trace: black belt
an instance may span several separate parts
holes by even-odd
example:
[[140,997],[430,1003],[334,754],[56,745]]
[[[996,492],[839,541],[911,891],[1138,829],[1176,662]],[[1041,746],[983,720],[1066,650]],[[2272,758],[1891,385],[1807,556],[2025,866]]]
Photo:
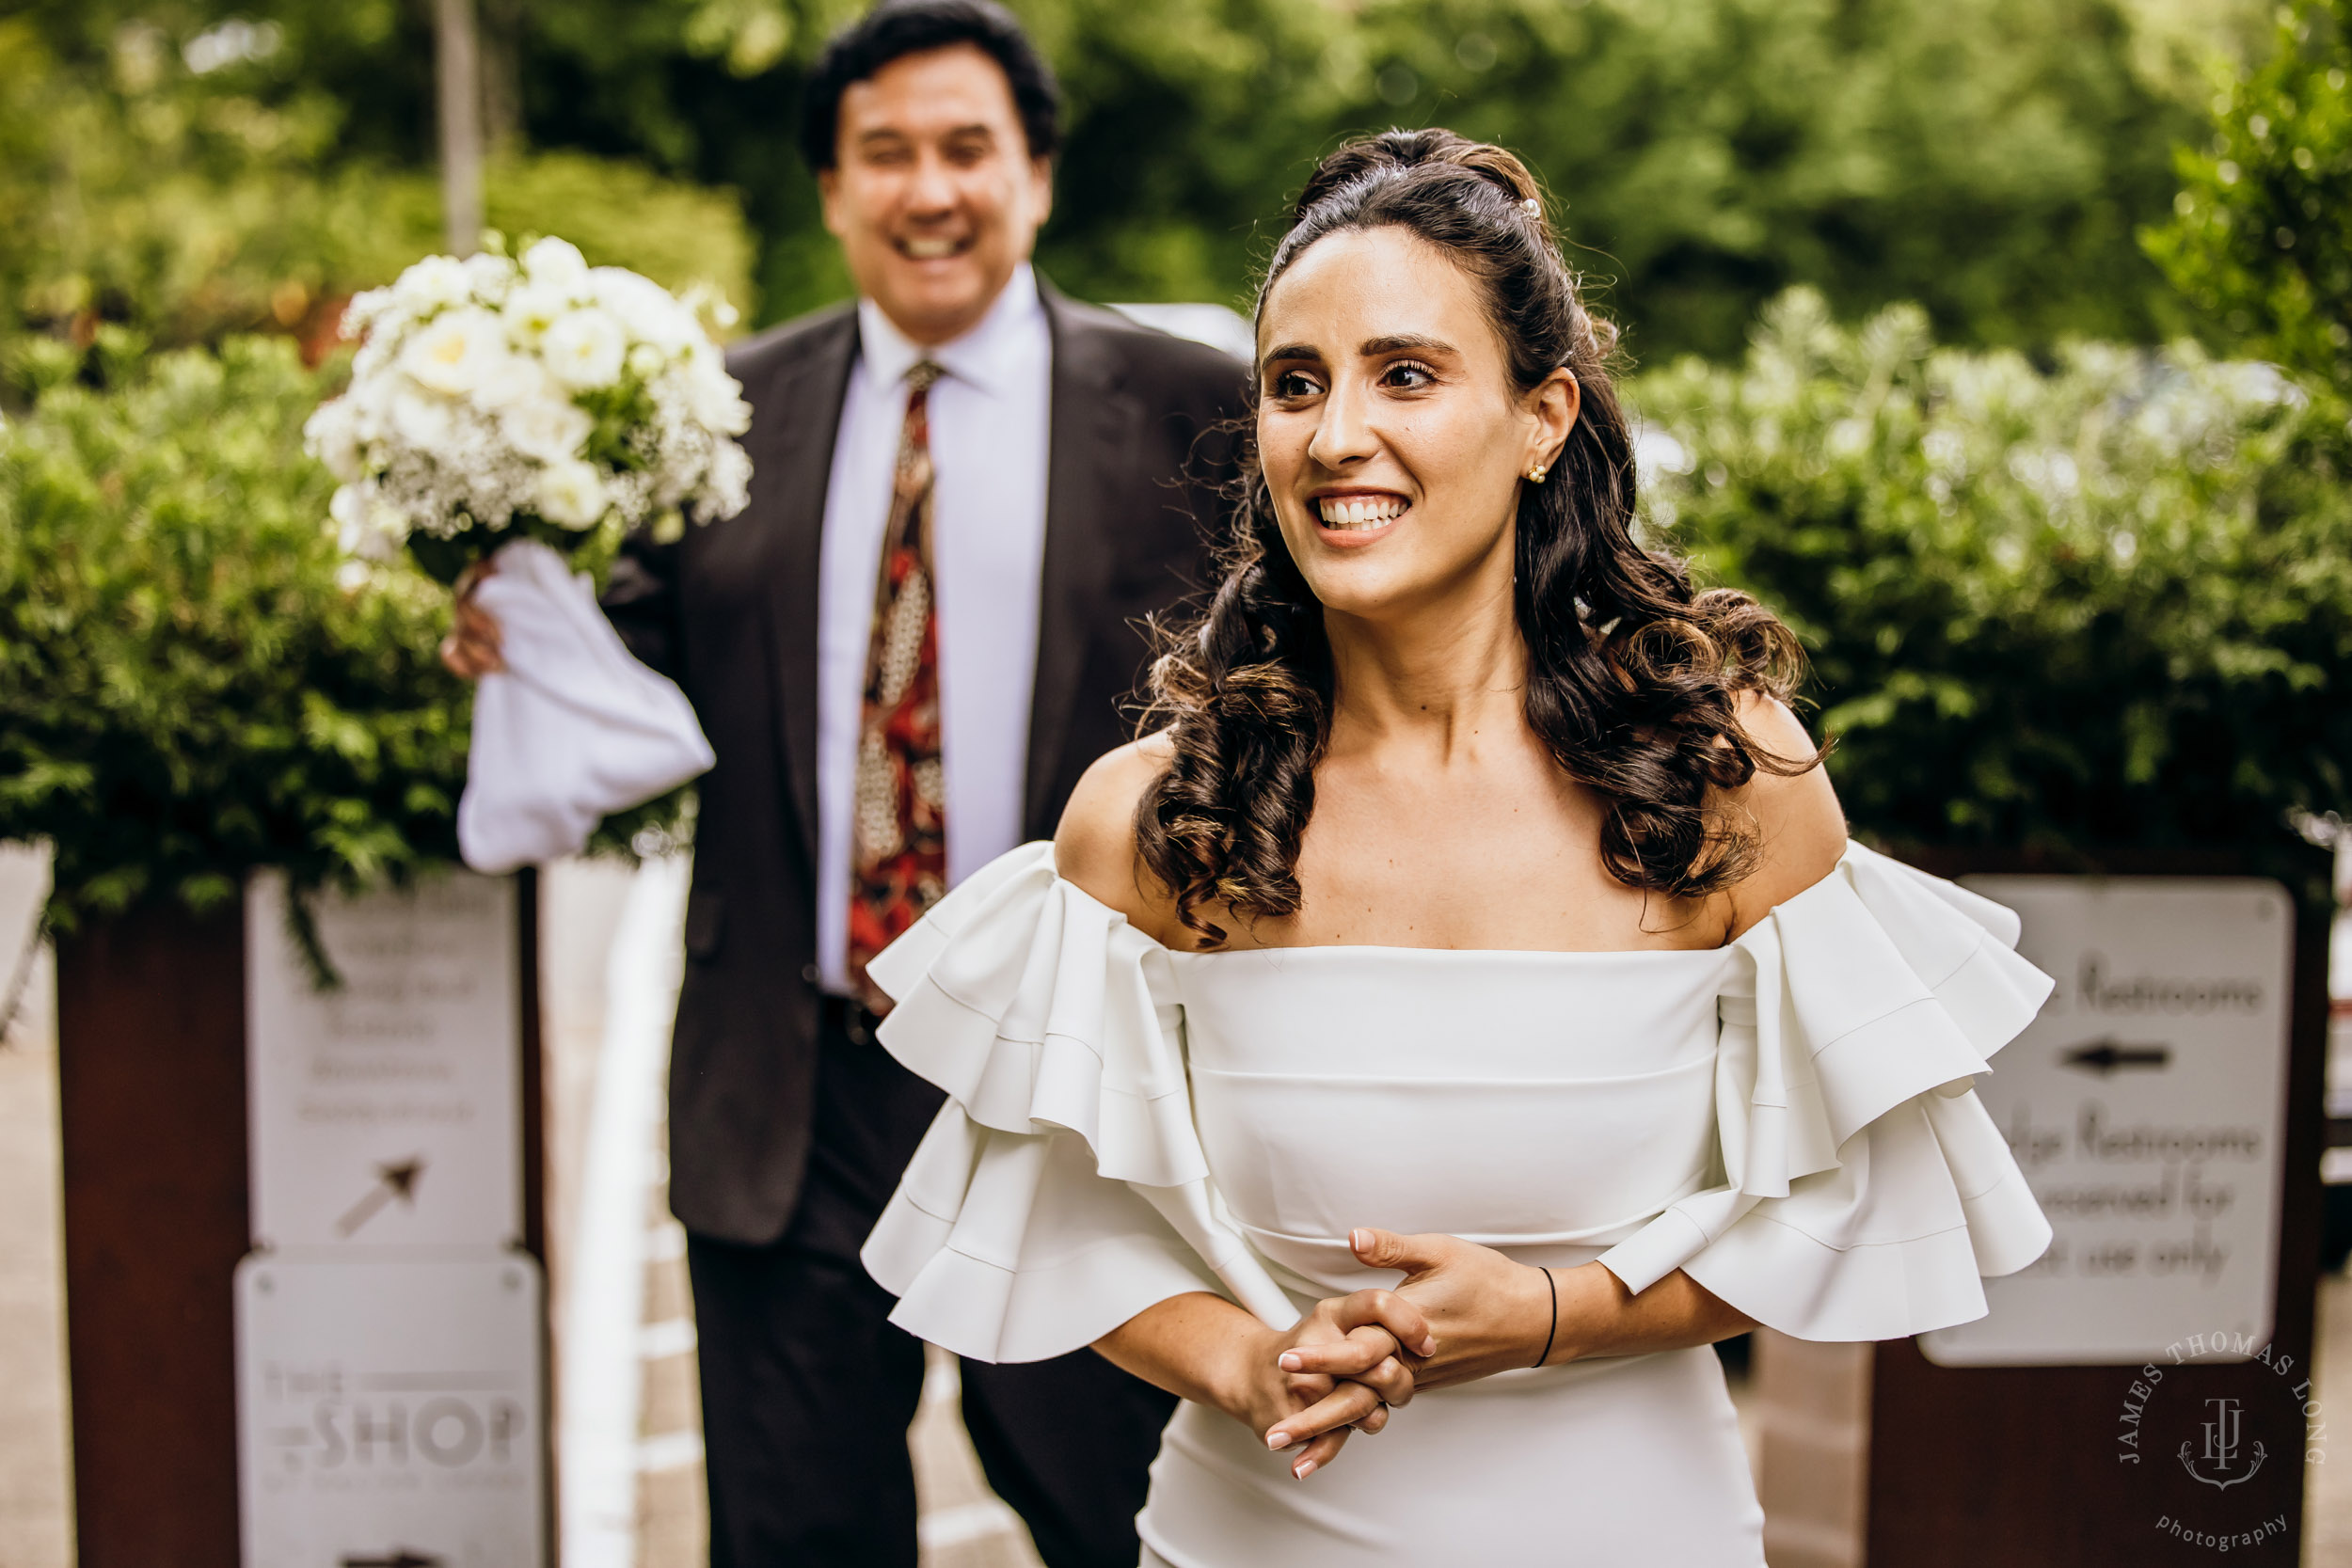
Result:
[[827,993],[820,996],[820,1028],[839,1033],[855,1045],[874,1043],[881,1016],[855,999]]

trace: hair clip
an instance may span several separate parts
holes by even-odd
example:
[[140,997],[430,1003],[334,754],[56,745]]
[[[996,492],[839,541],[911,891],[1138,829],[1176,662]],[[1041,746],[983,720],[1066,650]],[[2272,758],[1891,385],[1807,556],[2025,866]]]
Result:
[[1530,216],[1539,216],[1541,213],[1541,207],[1539,201],[1532,196],[1521,199],[1518,204]]

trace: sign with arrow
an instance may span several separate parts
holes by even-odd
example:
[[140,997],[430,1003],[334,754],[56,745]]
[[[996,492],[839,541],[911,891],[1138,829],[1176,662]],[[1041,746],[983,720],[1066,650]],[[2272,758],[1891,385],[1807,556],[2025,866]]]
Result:
[[2221,1333],[2259,1346],[2272,1329],[2293,950],[2294,907],[2278,883],[2242,879],[1980,877],[1967,885],[2017,911],[2024,925],[2019,951],[2058,981],[2056,993],[2026,1032],[1995,1055],[1977,1087],[2056,1232],[2044,1258],[2018,1274],[1986,1281],[1987,1317],[1920,1338],[1922,1352],[1945,1366],[2144,1364],[2187,1335]]
[[316,926],[341,985],[321,990],[289,936],[281,879],[256,877],[247,899],[248,1039],[252,1226],[257,1247],[512,1246],[521,1235],[520,1033],[516,914],[513,880],[455,872],[409,889],[321,898]]
[[2134,1068],[2161,1069],[2169,1065],[2171,1053],[2169,1046],[2157,1044],[2124,1044],[2109,1037],[2066,1050],[2060,1055],[2060,1065],[2105,1077],[2118,1069]]
[[425,1161],[420,1156],[405,1160],[379,1164],[376,1168],[378,1180],[360,1199],[337,1221],[337,1235],[346,1238],[355,1233],[388,1204],[395,1201],[413,1207],[416,1184],[425,1166]]

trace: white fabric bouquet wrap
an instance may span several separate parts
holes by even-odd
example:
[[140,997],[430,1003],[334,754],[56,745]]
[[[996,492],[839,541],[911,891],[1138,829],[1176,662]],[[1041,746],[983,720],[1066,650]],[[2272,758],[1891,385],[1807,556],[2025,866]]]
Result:
[[481,678],[474,706],[468,781],[457,813],[462,858],[474,870],[494,874],[578,853],[602,817],[659,796],[709,769],[715,757],[686,699],[675,685],[633,658],[597,606],[589,577],[572,573],[552,548],[527,539],[504,546],[474,596],[501,626],[504,670]]

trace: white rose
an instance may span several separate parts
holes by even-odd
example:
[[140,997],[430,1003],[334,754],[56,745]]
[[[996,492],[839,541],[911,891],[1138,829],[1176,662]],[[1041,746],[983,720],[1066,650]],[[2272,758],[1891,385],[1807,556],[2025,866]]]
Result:
[[598,267],[589,275],[595,301],[612,314],[633,340],[652,343],[666,354],[680,351],[699,328],[691,316],[663,288],[640,275],[621,268]]
[[575,245],[550,235],[534,243],[521,258],[523,271],[532,280],[569,291],[580,288],[586,282],[588,271],[584,259]]
[[463,264],[472,294],[477,299],[491,303],[502,299],[514,281],[517,265],[509,258],[485,250],[469,258]]
[[499,425],[508,444],[517,452],[545,464],[559,464],[578,456],[580,446],[595,425],[590,416],[566,401],[542,398],[522,402],[502,411]]
[[659,373],[666,363],[665,356],[660,348],[649,342],[640,341],[628,350],[627,361],[629,370],[642,379],[650,379]]
[[752,410],[740,396],[740,384],[724,371],[723,361],[715,351],[701,345],[688,356],[685,383],[689,411],[695,421],[707,429],[737,436],[748,430]]
[[535,508],[543,518],[563,528],[584,531],[600,521],[609,504],[604,482],[596,467],[583,461],[568,460],[548,465],[539,477]]
[[356,411],[348,400],[340,398],[323,404],[304,423],[305,449],[321,461],[340,483],[348,484],[359,479],[363,470]]
[[389,420],[393,435],[409,448],[437,453],[448,442],[453,429],[452,405],[446,401],[412,388],[395,389],[389,401]]
[[509,355],[475,389],[471,401],[477,407],[499,412],[536,401],[568,402],[568,393],[537,360],[521,355]]
[[413,264],[393,284],[394,295],[403,306],[419,314],[464,304],[469,299],[472,285],[464,263],[450,256],[430,256]]
[[730,377],[714,383],[703,378],[694,378],[689,385],[690,408],[696,422],[712,432],[731,436],[739,436],[748,431],[752,419],[752,408],[739,394],[738,385]]
[[340,546],[347,553],[365,560],[384,562],[394,559],[406,535],[405,520],[374,494],[372,485],[344,485],[336,491],[330,501],[330,517],[337,523]]
[[507,356],[501,319],[485,309],[470,307],[444,311],[401,346],[400,367],[420,385],[447,396],[462,396],[474,390],[498,369]]
[[536,345],[550,326],[573,307],[573,291],[553,284],[534,280],[522,283],[507,297],[502,315],[511,338],[519,345]]
[[618,324],[603,309],[592,307],[570,312],[551,324],[542,340],[541,350],[545,362],[557,378],[575,389],[587,390],[612,385],[619,377],[628,342]]

